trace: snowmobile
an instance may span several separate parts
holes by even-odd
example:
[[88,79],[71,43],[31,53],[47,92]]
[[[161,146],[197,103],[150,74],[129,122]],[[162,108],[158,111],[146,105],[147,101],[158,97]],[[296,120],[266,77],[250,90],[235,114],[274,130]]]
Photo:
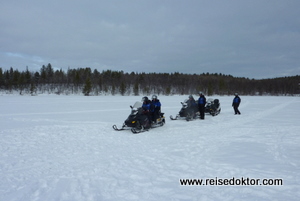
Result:
[[192,120],[193,119],[199,118],[200,114],[199,115],[198,108],[196,107],[192,108],[188,108],[188,103],[187,105],[188,99],[187,99],[185,100],[183,101],[185,102],[181,102],[182,106],[179,112],[179,114],[177,114],[174,118],[171,114],[170,118],[171,120],[175,120],[182,119],[188,121]]
[[137,102],[132,106],[130,106],[131,110],[131,112],[127,119],[124,122],[121,128],[119,128],[115,125],[113,125],[113,129],[117,131],[127,130],[131,129],[132,133],[136,134],[142,132],[147,131],[151,128],[162,126],[165,124],[165,120],[164,113],[159,112],[158,118],[153,122],[150,120],[149,115],[144,114],[142,107],[142,102]]
[[214,116],[218,115],[221,111],[221,109],[219,99],[217,99],[209,98],[207,101],[207,102],[205,106],[205,113],[208,113],[212,115],[213,116]]

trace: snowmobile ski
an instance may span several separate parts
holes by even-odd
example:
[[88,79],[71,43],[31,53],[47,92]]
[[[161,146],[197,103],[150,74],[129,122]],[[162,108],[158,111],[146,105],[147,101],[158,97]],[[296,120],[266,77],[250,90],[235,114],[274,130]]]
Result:
[[137,134],[147,131],[151,130],[149,129],[160,127],[164,125],[165,124],[165,120],[163,119],[158,119],[158,122],[157,123],[153,123],[150,128],[144,128],[143,126],[140,128],[135,127],[131,128],[132,133]]
[[178,118],[177,114],[175,118],[171,115],[170,115],[170,119],[173,120],[177,120]]
[[119,128],[115,125],[112,126],[114,130],[119,131],[125,130],[124,127],[124,126],[121,128]]
[[139,129],[135,128],[131,128],[131,132],[134,134],[138,134],[146,131],[149,131],[149,129],[143,129],[145,128]]
[[191,121],[197,118],[197,116],[195,117],[185,116],[187,117],[181,117],[178,115],[176,115],[175,119],[171,114],[170,119],[173,120],[182,120]]

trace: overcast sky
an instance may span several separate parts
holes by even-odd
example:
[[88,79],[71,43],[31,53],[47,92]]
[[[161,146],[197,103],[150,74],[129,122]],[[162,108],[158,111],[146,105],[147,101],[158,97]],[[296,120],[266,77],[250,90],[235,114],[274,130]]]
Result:
[[109,69],[127,72],[155,72],[200,74],[204,72],[228,74],[235,76],[252,78],[256,79],[300,75],[300,0],[84,0],[32,0],[28,1],[20,0],[1,0],[0,13],[0,68],[7,69],[12,67],[21,71],[25,70],[27,66],[30,71],[37,71],[44,65],[51,63],[53,67],[65,70],[69,68],[90,67],[100,71]]

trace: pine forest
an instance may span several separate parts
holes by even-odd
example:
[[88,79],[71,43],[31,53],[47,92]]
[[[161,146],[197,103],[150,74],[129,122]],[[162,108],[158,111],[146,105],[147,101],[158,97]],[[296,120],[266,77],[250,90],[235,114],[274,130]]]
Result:
[[160,95],[169,95],[178,94],[183,95],[196,94],[200,91],[204,92],[207,96],[216,95],[230,95],[237,93],[244,95],[300,95],[300,76],[298,75],[288,77],[284,77],[264,79],[251,79],[243,77],[236,77],[219,73],[186,74],[177,72],[171,73],[152,73],[136,72],[126,73],[122,71],[103,70],[101,72],[96,69],[87,68],[68,69],[67,71],[59,70],[55,70],[50,63],[47,65],[43,65],[39,71],[33,72],[28,69],[21,72],[11,67],[8,71],[0,68],[0,89],[1,93],[18,93],[21,95],[29,94],[33,95],[44,94],[56,94],[61,95],[78,94],[82,94],[86,96],[115,95],[136,95],[134,96],[155,94]]

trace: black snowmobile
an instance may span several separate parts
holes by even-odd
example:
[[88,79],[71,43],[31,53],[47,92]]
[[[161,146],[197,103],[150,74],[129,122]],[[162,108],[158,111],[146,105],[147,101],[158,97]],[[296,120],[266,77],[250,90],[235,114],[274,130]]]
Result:
[[147,131],[151,128],[162,126],[165,124],[165,120],[164,113],[162,113],[160,112],[157,119],[153,122],[151,121],[149,116],[143,113],[142,104],[142,102],[136,102],[133,106],[129,106],[131,107],[131,112],[130,114],[123,124],[124,125],[120,128],[119,128],[115,125],[113,125],[113,129],[117,131],[128,130],[130,129],[134,134],[142,132]]
[[217,99],[209,98],[206,103],[205,108],[205,113],[208,113],[212,115],[212,116],[216,116],[217,115],[221,112],[221,108],[220,104],[219,99]]
[[177,114],[174,118],[171,114],[170,118],[171,120],[175,120],[182,119],[188,121],[198,118],[199,118],[199,114],[197,106],[196,106],[192,108],[188,108],[188,103],[187,105],[188,99],[187,99],[183,102],[181,102],[182,106],[179,112],[179,114]]

